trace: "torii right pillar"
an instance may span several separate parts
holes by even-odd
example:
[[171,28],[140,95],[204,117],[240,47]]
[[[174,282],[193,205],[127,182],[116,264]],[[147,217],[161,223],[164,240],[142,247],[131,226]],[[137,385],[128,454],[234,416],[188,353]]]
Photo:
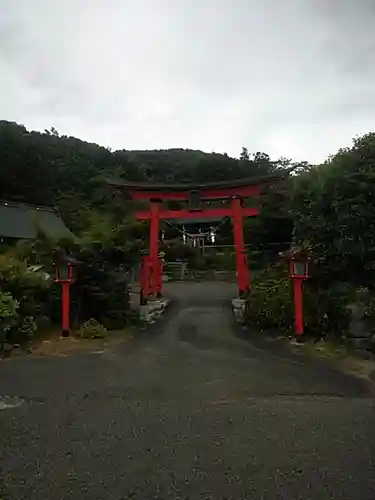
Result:
[[244,241],[243,226],[243,202],[241,197],[236,197],[232,199],[232,212],[233,224],[234,240],[236,252],[236,262],[237,280],[239,291],[239,296],[244,297],[249,290],[250,286],[250,276],[247,262],[247,258]]

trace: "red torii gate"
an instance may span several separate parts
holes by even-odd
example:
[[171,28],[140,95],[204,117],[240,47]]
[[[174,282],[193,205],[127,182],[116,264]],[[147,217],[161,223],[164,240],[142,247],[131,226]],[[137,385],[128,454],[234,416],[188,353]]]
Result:
[[[149,202],[149,210],[136,212],[137,220],[150,220],[150,238],[149,255],[145,257],[142,263],[141,282],[141,294],[145,297],[161,296],[163,266],[158,254],[159,248],[159,219],[205,219],[223,217],[230,217],[233,222],[234,241],[236,252],[236,266],[239,295],[243,297],[250,289],[250,279],[245,248],[243,230],[243,217],[259,215],[259,207],[245,207],[243,202],[245,198],[258,198],[265,187],[274,184],[289,173],[285,172],[262,177],[243,179],[229,182],[201,183],[163,184],[143,182],[109,181],[109,183],[116,191],[125,192],[135,201]],[[173,210],[163,205],[173,200],[188,204],[187,208]],[[220,200],[228,202],[225,207],[208,208],[206,204],[215,200]]]

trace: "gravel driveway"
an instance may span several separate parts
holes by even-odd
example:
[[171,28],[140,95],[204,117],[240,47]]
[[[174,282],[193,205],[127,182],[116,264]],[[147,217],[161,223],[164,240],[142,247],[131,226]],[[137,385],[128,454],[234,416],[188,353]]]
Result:
[[18,358],[0,362],[0,440],[0,499],[24,500],[221,499],[312,499],[375,500],[374,440],[375,432],[374,402],[364,382],[334,370],[320,361],[314,361],[289,352],[280,344],[251,333],[247,341],[234,323],[229,306],[235,291],[232,285],[223,283],[183,283],[167,285],[174,303],[161,321],[142,333],[134,342],[119,344],[98,352],[72,354],[66,357]]

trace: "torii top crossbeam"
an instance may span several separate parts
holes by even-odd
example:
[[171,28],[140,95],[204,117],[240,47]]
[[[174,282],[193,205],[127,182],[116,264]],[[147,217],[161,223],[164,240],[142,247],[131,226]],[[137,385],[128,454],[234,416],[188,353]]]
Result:
[[[226,200],[236,198],[258,197],[267,186],[274,185],[287,176],[290,171],[286,171],[266,176],[248,178],[230,181],[223,181],[208,183],[159,183],[120,181],[109,181],[110,185],[116,190],[128,195],[134,200],[167,202],[171,200],[190,202],[190,207],[186,209],[169,210],[160,207],[158,214],[159,219],[197,219],[201,218],[207,221],[211,218],[215,219],[232,215],[231,207],[214,208],[200,207],[198,202],[213,200]],[[242,216],[253,216],[258,214],[258,208],[242,207]],[[140,220],[147,220],[151,218],[150,211],[138,211],[136,217]]]

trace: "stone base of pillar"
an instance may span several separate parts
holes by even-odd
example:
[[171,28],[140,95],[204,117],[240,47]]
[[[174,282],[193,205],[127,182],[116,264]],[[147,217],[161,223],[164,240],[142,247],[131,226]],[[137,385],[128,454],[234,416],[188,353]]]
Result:
[[139,313],[141,321],[143,321],[147,323],[151,323],[155,321],[159,317],[162,315],[169,303],[169,299],[162,298],[150,301],[146,305],[141,305],[139,309]]
[[239,324],[245,324],[245,320],[246,300],[238,297],[232,300],[232,308],[235,319]]

